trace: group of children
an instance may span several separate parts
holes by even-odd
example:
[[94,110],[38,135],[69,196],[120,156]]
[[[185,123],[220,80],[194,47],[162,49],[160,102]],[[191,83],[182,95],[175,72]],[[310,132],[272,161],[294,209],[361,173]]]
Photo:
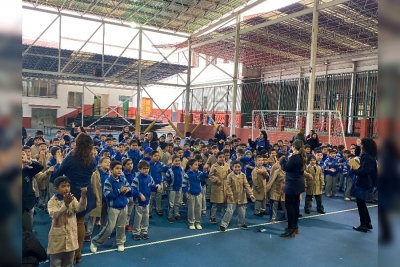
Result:
[[[210,223],[217,224],[217,211],[220,206],[222,217],[219,228],[221,232],[225,232],[236,209],[238,214],[238,226],[243,229],[248,229],[245,223],[246,202],[250,201],[255,202],[254,215],[261,217],[269,214],[269,221],[276,221],[280,205],[287,219],[284,202],[285,172],[281,169],[279,160],[290,155],[290,147],[287,141],[280,140],[271,147],[259,148],[250,147],[251,140],[246,144],[234,135],[224,143],[224,149],[219,151],[217,143],[210,139],[207,145],[199,139],[192,139],[189,132],[183,140],[171,133],[159,137],[156,149],[151,148],[156,132],[146,136],[142,133],[137,139],[126,133],[120,143],[111,135],[105,135],[96,130],[93,154],[98,166],[92,176],[92,185],[96,198],[96,208],[90,212],[86,230],[85,241],[91,242],[90,249],[93,254],[110,236],[115,227],[117,251],[123,251],[126,238],[125,232],[132,232],[134,240],[149,239],[148,228],[153,208],[159,216],[164,216],[163,203],[163,196],[168,194],[167,222],[181,222],[180,209],[182,205],[186,205],[188,226],[191,230],[202,230],[202,216],[206,216],[207,202],[211,202]],[[53,225],[61,223],[60,213],[54,212],[54,206],[65,207],[68,223],[73,223],[73,213],[83,209],[85,205],[85,189],[79,203],[69,193],[69,181],[67,177],[51,177],[57,157],[66,155],[74,146],[71,136],[60,130],[50,143],[43,139],[43,133],[38,131],[32,146],[24,146],[23,150],[28,160],[36,160],[44,166],[42,171],[35,175],[35,189],[38,200],[37,207],[46,210],[53,219]],[[312,151],[306,144],[305,149],[308,156],[308,164],[304,174],[306,193],[304,212],[310,214],[313,198],[317,203],[317,211],[323,214],[322,195],[324,189],[327,197],[337,197],[337,186],[340,192],[345,190],[344,199],[349,201],[352,178],[349,172],[349,165],[359,165],[359,161],[352,151],[344,150],[344,146],[333,147],[326,145]],[[91,238],[94,226],[99,224],[101,232]],[[133,224],[129,224],[134,210]],[[70,248],[76,248],[72,241]]]

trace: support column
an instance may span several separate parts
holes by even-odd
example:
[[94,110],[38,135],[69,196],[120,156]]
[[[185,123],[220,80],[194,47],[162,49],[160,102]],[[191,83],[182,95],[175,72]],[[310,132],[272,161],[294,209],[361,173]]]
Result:
[[237,93],[238,73],[238,61],[239,55],[240,37],[240,33],[239,35],[240,29],[240,15],[237,15],[236,22],[236,26],[235,45],[234,62],[233,83],[233,94],[232,99],[231,118],[230,133],[231,137],[234,133],[235,135],[236,121],[236,111]]
[[142,29],[140,26],[139,33],[139,41],[138,60],[138,68],[137,87],[137,106],[136,110],[135,127],[135,132],[137,137],[139,137],[140,133],[141,117],[141,102],[142,98],[141,89],[141,83],[142,55]]
[[192,59],[191,42],[192,42],[190,38],[188,40],[188,65],[187,78],[186,89],[185,100],[186,98],[185,107],[185,119],[184,130],[184,134],[189,131],[189,126],[190,116],[189,111],[190,113],[190,104],[189,100],[190,96],[191,89],[190,91],[191,79],[191,63]]
[[351,81],[351,85],[349,95],[348,105],[347,124],[347,133],[353,133],[353,119],[352,115],[353,115],[354,98],[353,98],[355,94],[355,82],[356,76],[355,72],[356,68],[356,62],[353,62],[352,68]]
[[58,72],[62,71],[61,70],[61,39],[62,29],[61,31],[62,27],[62,17],[60,14],[59,19],[59,37],[58,54]]
[[82,128],[84,125],[84,88],[86,87],[82,86],[82,105],[81,124]]
[[105,24],[103,21],[103,31],[102,46],[102,57],[101,72],[102,77],[104,74],[104,55],[105,39]]
[[[309,83],[308,102],[307,111],[311,111],[313,111],[314,107],[315,84],[316,68],[317,49],[318,29],[318,14],[319,14],[318,10],[319,0],[314,0],[313,12],[312,33],[311,54],[310,63],[311,73]],[[312,130],[313,126],[313,112],[307,112],[307,118],[306,133],[308,133]]]

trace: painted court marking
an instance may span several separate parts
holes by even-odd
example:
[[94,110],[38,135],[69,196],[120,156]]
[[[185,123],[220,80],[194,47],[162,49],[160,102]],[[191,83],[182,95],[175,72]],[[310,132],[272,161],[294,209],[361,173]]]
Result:
[[[125,247],[125,250],[140,247],[148,246],[165,243],[182,240],[192,238],[221,233],[219,230],[215,231],[197,234],[186,236],[168,239],[135,245]],[[331,212],[323,214],[318,214],[305,217],[300,217],[299,220],[308,219],[323,216],[341,213],[357,210],[357,208],[351,208],[353,209],[349,209]],[[276,221],[274,222],[269,222],[258,224],[253,225],[249,225],[248,228],[252,228],[262,226],[270,225],[280,223],[284,221]],[[95,254],[91,253],[87,253],[81,255],[83,256],[88,256],[98,254],[106,253],[110,252],[117,251],[116,247],[115,249],[111,249],[99,251]],[[235,228],[227,229],[226,232],[240,230],[238,229],[242,229],[238,227]],[[369,205],[371,206],[367,206],[367,208],[371,208],[379,206],[377,205]]]

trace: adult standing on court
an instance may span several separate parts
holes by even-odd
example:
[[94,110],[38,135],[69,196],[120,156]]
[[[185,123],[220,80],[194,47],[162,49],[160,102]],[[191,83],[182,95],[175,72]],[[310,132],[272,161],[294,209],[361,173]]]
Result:
[[224,133],[222,125],[218,125],[216,132],[214,136],[215,139],[217,139],[217,142],[219,151],[222,151],[224,146],[224,142],[225,142],[227,138],[225,132]]
[[361,148],[360,161],[360,167],[356,170],[352,169],[351,172],[357,176],[356,181],[353,180],[353,183],[351,191],[352,196],[356,197],[356,201],[358,209],[360,220],[360,225],[357,227],[353,227],[354,230],[364,232],[373,229],[366,202],[372,200],[373,188],[377,186],[377,177],[378,173],[377,168],[377,163],[376,161],[378,152],[377,151],[377,146],[374,140],[370,138],[362,138],[360,144]]
[[64,159],[60,155],[56,158],[57,162],[54,172],[55,177],[66,175],[70,180],[70,191],[79,202],[81,195],[81,188],[87,188],[87,206],[86,210],[79,213],[77,213],[77,226],[79,247],[75,252],[75,262],[78,263],[81,261],[81,254],[85,233],[85,227],[84,223],[85,215],[95,208],[96,204],[96,200],[91,183],[91,177],[96,168],[96,164],[92,153],[93,149],[93,141],[91,137],[85,133],[80,133],[75,140],[76,142],[76,148]]
[[300,194],[305,191],[304,176],[304,172],[306,165],[307,157],[304,149],[304,145],[301,140],[297,140],[292,143],[292,150],[293,152],[289,159],[283,158],[279,161],[282,169],[286,174],[285,185],[284,189],[285,197],[285,206],[287,211],[288,221],[288,226],[285,231],[285,232],[280,235],[282,237],[294,237],[298,232],[298,223],[300,200]]

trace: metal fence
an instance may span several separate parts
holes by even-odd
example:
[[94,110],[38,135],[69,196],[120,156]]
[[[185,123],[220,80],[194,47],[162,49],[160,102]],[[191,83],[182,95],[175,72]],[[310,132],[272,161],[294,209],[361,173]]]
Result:
[[[345,136],[359,136],[360,132],[360,120],[363,118],[370,118],[369,134],[373,137],[377,137],[377,104],[378,96],[377,92],[378,78],[378,71],[367,71],[363,72],[345,73],[316,76],[314,103],[314,110],[333,110],[340,111],[344,122]],[[309,77],[303,78],[289,79],[274,81],[268,81],[256,83],[247,83],[241,84],[242,98],[242,113],[244,116],[244,124],[251,122],[251,114],[253,110],[291,110],[306,111],[308,107],[308,95]]]

